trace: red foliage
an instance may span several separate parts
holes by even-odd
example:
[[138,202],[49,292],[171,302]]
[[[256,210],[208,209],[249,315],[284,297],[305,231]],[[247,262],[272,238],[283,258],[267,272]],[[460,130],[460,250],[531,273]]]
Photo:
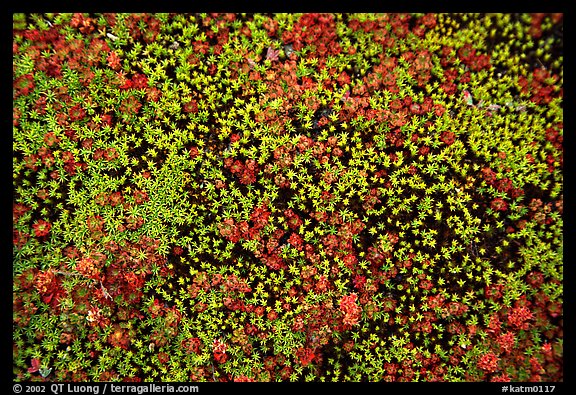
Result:
[[433,283],[429,280],[425,279],[420,281],[420,288],[427,290],[429,290],[433,288]]
[[296,352],[296,356],[298,360],[302,366],[305,366],[311,363],[316,357],[316,355],[312,349],[305,347],[299,347]]
[[115,51],[111,51],[108,56],[107,58],[107,62],[108,66],[112,68],[113,70],[117,71],[119,70],[121,66],[120,61],[121,60],[117,53]]
[[148,194],[145,191],[141,190],[136,190],[133,192],[133,196],[136,204],[141,204],[149,200]]
[[116,206],[120,204],[124,201],[124,197],[123,197],[121,192],[114,192],[110,194],[108,198],[108,202],[112,207]]
[[106,328],[110,323],[110,319],[102,314],[102,311],[97,307],[91,307],[88,311],[86,318],[90,326],[95,327]]
[[303,223],[303,222],[297,214],[291,209],[286,209],[288,210],[285,210],[284,214],[288,220],[288,225],[290,228],[294,230],[299,228]]
[[536,68],[529,77],[521,76],[517,80],[523,94],[529,94],[531,101],[537,104],[543,103],[548,105],[554,98],[563,96],[563,88],[554,93],[553,84],[560,78],[556,75],[552,75],[546,68]]
[[76,265],[76,270],[81,274],[89,278],[97,280],[101,280],[101,269],[97,265],[97,261],[89,257],[84,257],[78,261]]
[[131,340],[130,336],[128,336],[127,330],[123,328],[116,324],[112,333],[108,336],[107,340],[112,346],[121,348],[125,350],[128,350]]
[[75,13],[72,18],[70,25],[71,27],[79,29],[81,33],[85,34],[89,34],[93,31],[96,24],[93,18],[86,17],[80,13]]
[[501,198],[495,198],[491,203],[491,208],[496,211],[505,211],[508,209],[508,205],[506,201],[505,201]]
[[125,114],[138,114],[139,110],[141,109],[142,105],[138,99],[133,95],[130,95],[130,96],[122,101],[120,106],[119,108],[120,112],[121,112]]
[[274,270],[276,270],[285,269],[287,266],[283,259],[276,253],[272,253],[270,254],[264,255],[261,259],[264,264],[270,268]]
[[253,223],[253,229],[258,230],[258,231],[264,228],[268,223],[269,218],[271,213],[263,204],[262,206],[256,207],[251,214],[250,218]]
[[29,373],[34,373],[38,372],[41,366],[40,365],[40,360],[36,358],[33,358],[31,361],[31,367],[27,369]]
[[229,241],[236,242],[240,241],[240,232],[233,219],[231,218],[225,220],[217,226],[219,230],[221,235],[228,239]]
[[449,145],[451,145],[454,143],[455,139],[455,133],[447,131],[443,132],[442,133],[440,138],[445,144]]
[[233,292],[246,293],[251,292],[251,288],[245,280],[239,279],[236,275],[232,274],[227,277],[224,282],[223,286],[224,292]]
[[24,232],[20,231],[16,229],[13,229],[13,245],[18,249],[20,249],[28,242],[30,235]]
[[77,121],[81,120],[86,116],[86,112],[85,111],[80,104],[78,104],[69,109],[69,116],[71,121]]
[[119,154],[118,153],[114,147],[109,147],[111,148],[106,149],[103,155],[106,161],[112,161],[118,158]]
[[147,43],[153,42],[156,38],[159,32],[160,26],[160,21],[150,14],[131,14],[125,20],[126,25],[129,29],[129,33],[135,41],[143,40]]
[[34,79],[32,74],[27,74],[19,77],[14,80],[13,86],[15,90],[14,94],[14,98],[23,95],[27,95],[33,90],[35,86]]
[[30,208],[23,204],[19,203],[14,203],[13,206],[13,222],[16,223],[20,217],[30,210]]
[[501,350],[506,353],[510,353],[513,349],[515,344],[515,336],[513,332],[509,331],[507,332],[502,334],[498,336],[497,341],[498,345],[499,345]]
[[328,279],[325,275],[321,275],[318,280],[315,286],[315,289],[318,294],[321,294],[332,288],[331,285],[330,281]]
[[244,375],[239,375],[241,376],[235,376],[233,380],[235,382],[256,382],[256,380],[254,378],[248,377]]
[[239,160],[233,161],[228,157],[224,162],[224,166],[230,170],[234,174],[239,177],[240,182],[245,185],[253,184],[256,180],[256,177],[259,171],[259,168],[256,161],[250,159],[243,163]]
[[170,357],[167,353],[163,352],[161,352],[157,354],[158,358],[158,359],[161,364],[165,364],[169,362],[170,358]]
[[490,56],[486,54],[476,54],[476,49],[473,48],[471,44],[467,44],[458,50],[458,55],[460,59],[465,65],[469,66],[471,70],[476,71],[486,68],[486,69],[490,68]]
[[222,341],[219,339],[215,339],[213,345],[213,353],[215,361],[219,363],[224,363],[228,359],[228,355],[226,353],[227,349],[227,345]]
[[41,271],[37,273],[35,280],[35,287],[41,296],[44,303],[49,303],[52,308],[56,308],[59,302],[59,298],[65,293],[61,286],[61,282],[56,275],[53,269],[49,269],[46,271]]
[[563,311],[562,304],[557,302],[550,302],[548,305],[548,313],[552,318],[556,318],[562,315]]
[[527,306],[518,306],[513,308],[511,312],[507,315],[508,322],[513,328],[518,329],[522,329],[527,330],[530,325],[527,321],[531,320],[534,316]]
[[183,107],[184,112],[189,113],[195,114],[198,113],[198,105],[197,101],[192,99],[184,104]]
[[48,235],[51,228],[51,224],[48,222],[44,220],[39,220],[33,225],[33,229],[36,236],[39,237],[47,236]]
[[503,178],[499,180],[495,183],[495,185],[496,189],[501,192],[506,192],[506,193],[510,192],[513,188],[513,186],[512,181],[508,178]]
[[[111,248],[114,252],[115,257],[112,263],[105,268],[103,287],[112,298],[120,297],[126,302],[133,305],[139,302],[143,296],[143,286],[148,276],[152,271],[152,265],[161,266],[160,275],[169,275],[170,272],[165,265],[166,259],[157,254],[158,241],[144,236],[136,243],[127,242],[120,248]],[[105,300],[107,296],[99,288],[98,292],[102,300]]]
[[184,252],[183,248],[179,246],[175,246],[172,250],[172,253],[177,256],[181,256]]
[[449,316],[460,316],[464,314],[469,309],[468,306],[458,302],[451,302],[447,304],[446,309],[445,309],[443,314],[448,317]]
[[193,353],[198,354],[200,350],[201,344],[201,340],[197,337],[192,337],[194,338],[190,338],[187,340],[182,341],[181,345],[183,349],[185,349],[187,353]]
[[492,376],[490,379],[491,382],[510,382],[511,380],[508,374],[506,373],[500,373],[502,374]]
[[291,246],[295,247],[298,251],[302,251],[304,242],[301,236],[296,233],[292,233],[289,238],[288,241],[289,242]]
[[344,326],[349,328],[355,325],[359,324],[362,309],[357,303],[358,296],[354,293],[342,296],[339,303],[340,309],[344,315],[343,320]]
[[492,352],[488,352],[480,357],[477,363],[478,367],[488,373],[494,373],[499,369],[498,366],[500,359],[497,355]]
[[136,73],[132,78],[131,83],[131,87],[134,89],[146,89],[148,86],[148,79],[146,76],[142,74]]
[[529,284],[536,288],[539,288],[544,282],[544,276],[541,272],[537,271],[533,271],[529,273],[528,274],[526,279]]

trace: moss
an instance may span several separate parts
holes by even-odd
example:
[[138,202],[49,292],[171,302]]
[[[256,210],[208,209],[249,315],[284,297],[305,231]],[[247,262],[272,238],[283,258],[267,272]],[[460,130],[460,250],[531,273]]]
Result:
[[13,376],[16,381],[544,381],[562,381],[563,301],[563,51],[562,14],[13,14],[13,85],[14,353]]

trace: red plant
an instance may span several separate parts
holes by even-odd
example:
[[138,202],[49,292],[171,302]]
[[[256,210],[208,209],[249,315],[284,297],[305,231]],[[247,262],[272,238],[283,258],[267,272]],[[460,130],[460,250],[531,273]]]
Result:
[[149,200],[148,195],[145,191],[140,190],[136,190],[133,192],[133,196],[136,204],[141,204]]
[[201,344],[201,340],[197,337],[192,337],[194,338],[190,338],[187,340],[182,341],[182,347],[189,353],[193,353],[198,354],[200,350]]
[[13,244],[17,249],[21,249],[28,241],[30,235],[24,232],[14,229],[13,232]]
[[496,211],[505,211],[508,209],[508,205],[507,202],[500,198],[495,198],[491,203],[491,208]]
[[447,131],[443,132],[442,133],[440,138],[445,144],[449,145],[451,145],[454,143],[455,139],[455,133]]
[[96,204],[98,204],[102,206],[105,206],[107,203],[108,205],[108,194],[107,194],[104,192],[102,192],[97,195],[94,200]]
[[86,319],[91,327],[95,327],[106,328],[110,323],[110,319],[102,314],[102,311],[97,307],[91,307],[88,311]]
[[509,324],[511,324],[514,328],[519,329],[523,329],[525,330],[529,328],[529,323],[527,322],[533,318],[533,314],[531,312],[526,306],[517,306],[509,313],[507,318]]
[[562,315],[562,304],[557,302],[550,302],[548,305],[548,313],[552,318],[556,318]]
[[19,203],[14,203],[13,206],[13,222],[16,223],[19,218],[26,213],[29,209],[28,207],[23,204]]
[[121,193],[122,192],[112,192],[108,197],[108,203],[112,206],[116,206],[124,201],[124,199]]
[[61,287],[60,280],[56,277],[56,273],[51,269],[43,272],[38,272],[35,278],[35,287],[41,296],[44,303],[50,303],[51,307],[55,308],[58,304],[59,298],[63,295],[64,291]]
[[358,306],[357,302],[358,296],[354,293],[342,296],[339,305],[341,310],[344,314],[343,321],[345,327],[351,327],[355,325],[359,324],[360,319],[360,315],[362,310],[360,306]]
[[27,74],[19,77],[15,79],[13,85],[16,91],[13,96],[16,97],[22,95],[27,95],[35,88],[34,78],[32,74]]
[[500,373],[502,374],[496,375],[491,377],[490,381],[493,382],[510,382],[511,380],[508,374],[504,373]]
[[160,363],[165,364],[169,362],[170,358],[168,354],[164,352],[160,352],[159,354],[158,352],[158,359]]
[[430,280],[426,279],[420,281],[420,288],[427,290],[429,290],[433,288],[433,284]]
[[536,288],[540,287],[544,282],[544,276],[541,272],[537,271],[533,271],[529,273],[528,274],[526,278],[526,279],[529,284]]
[[101,274],[100,270],[96,265],[97,261],[89,257],[83,257],[76,265],[76,270],[81,274],[89,278],[97,280],[101,280]]
[[118,158],[119,154],[118,153],[114,147],[111,147],[106,150],[105,151],[103,155],[106,160],[109,161],[113,161],[113,160]]
[[131,342],[130,337],[125,329],[121,328],[119,325],[115,325],[112,333],[108,336],[107,340],[112,346],[121,348],[127,350]]
[[148,79],[146,76],[142,74],[136,73],[132,78],[131,83],[131,87],[134,89],[146,89],[148,86]]
[[97,216],[92,216],[88,217],[87,222],[87,226],[90,232],[99,232],[103,231],[104,221],[104,220],[101,216],[95,215]]
[[515,336],[513,332],[509,331],[507,332],[502,334],[498,336],[497,341],[500,347],[500,349],[506,353],[510,353],[513,349],[515,344]]
[[488,373],[493,373],[497,371],[500,358],[492,352],[488,352],[480,357],[477,363],[478,367]]
[[47,236],[48,235],[51,228],[51,224],[48,222],[44,220],[39,220],[33,225],[33,229],[36,236],[39,237]]
[[298,360],[302,366],[305,366],[309,364],[313,361],[316,356],[316,355],[312,349],[305,347],[299,347],[296,352],[296,356]]
[[272,253],[268,255],[264,255],[261,259],[264,264],[270,268],[274,270],[276,270],[285,269],[287,266],[283,259],[276,253]]
[[273,47],[268,47],[267,51],[266,58],[267,59],[271,61],[277,61],[278,59],[279,51],[272,48]]
[[131,95],[126,99],[124,99],[121,103],[120,108],[119,108],[122,113],[133,114],[138,114],[139,111],[142,106],[140,102],[135,96]]
[[36,358],[33,358],[31,361],[31,366],[32,367],[28,368],[28,372],[33,373],[34,373],[38,372],[41,366],[40,365],[40,360]]
[[184,252],[183,248],[179,246],[175,246],[172,251],[174,255],[179,256],[181,256]]
[[231,218],[225,220],[217,226],[221,235],[233,242],[238,242],[240,239],[240,232],[233,219]]
[[86,112],[85,111],[80,104],[78,104],[69,109],[69,116],[71,121],[76,121],[81,120],[86,116]]
[[82,33],[87,34],[91,33],[94,29],[95,22],[92,18],[86,17],[80,13],[75,13],[72,18],[70,25],[71,27],[79,29]]
[[235,382],[256,382],[257,380],[253,378],[245,376],[246,375],[241,375],[239,376],[235,376],[233,380]]
[[115,51],[111,51],[108,56],[107,58],[107,62],[108,66],[117,71],[119,70],[121,66],[120,62],[120,58],[116,52]]
[[284,214],[288,220],[288,226],[292,229],[294,230],[300,227],[303,223],[303,222],[297,214],[291,209],[287,209],[284,213]]
[[300,316],[296,316],[293,321],[291,329],[295,332],[301,332],[304,330],[304,326],[305,327],[303,318]]
[[511,180],[508,178],[503,178],[499,180],[498,180],[495,184],[496,189],[501,192],[506,192],[506,193],[510,192],[513,188],[513,184]]
[[232,173],[238,176],[242,184],[247,185],[254,183],[256,180],[256,176],[259,170],[258,166],[256,161],[250,159],[243,163],[239,160],[232,161],[232,158],[225,158],[224,163],[225,167],[229,169]]
[[226,353],[227,349],[227,345],[221,340],[219,339],[215,339],[213,345],[213,353],[215,361],[219,363],[224,363],[228,359],[228,355]]
[[265,227],[268,222],[271,212],[264,206],[259,206],[254,209],[250,216],[251,221],[254,223],[253,229],[260,230]]
[[198,104],[196,100],[191,100],[189,101],[183,105],[183,108],[184,112],[189,113],[196,114],[198,111]]

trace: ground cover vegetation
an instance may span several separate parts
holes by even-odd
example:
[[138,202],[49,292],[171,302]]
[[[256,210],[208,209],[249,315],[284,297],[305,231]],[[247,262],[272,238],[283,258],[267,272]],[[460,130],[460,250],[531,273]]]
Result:
[[563,14],[13,14],[13,378],[22,381],[563,381],[563,172]]

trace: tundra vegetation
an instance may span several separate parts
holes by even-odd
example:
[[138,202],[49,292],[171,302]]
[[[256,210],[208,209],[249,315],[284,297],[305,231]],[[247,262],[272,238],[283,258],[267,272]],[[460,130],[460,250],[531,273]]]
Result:
[[13,377],[15,381],[563,381],[563,14],[207,14],[13,14]]

